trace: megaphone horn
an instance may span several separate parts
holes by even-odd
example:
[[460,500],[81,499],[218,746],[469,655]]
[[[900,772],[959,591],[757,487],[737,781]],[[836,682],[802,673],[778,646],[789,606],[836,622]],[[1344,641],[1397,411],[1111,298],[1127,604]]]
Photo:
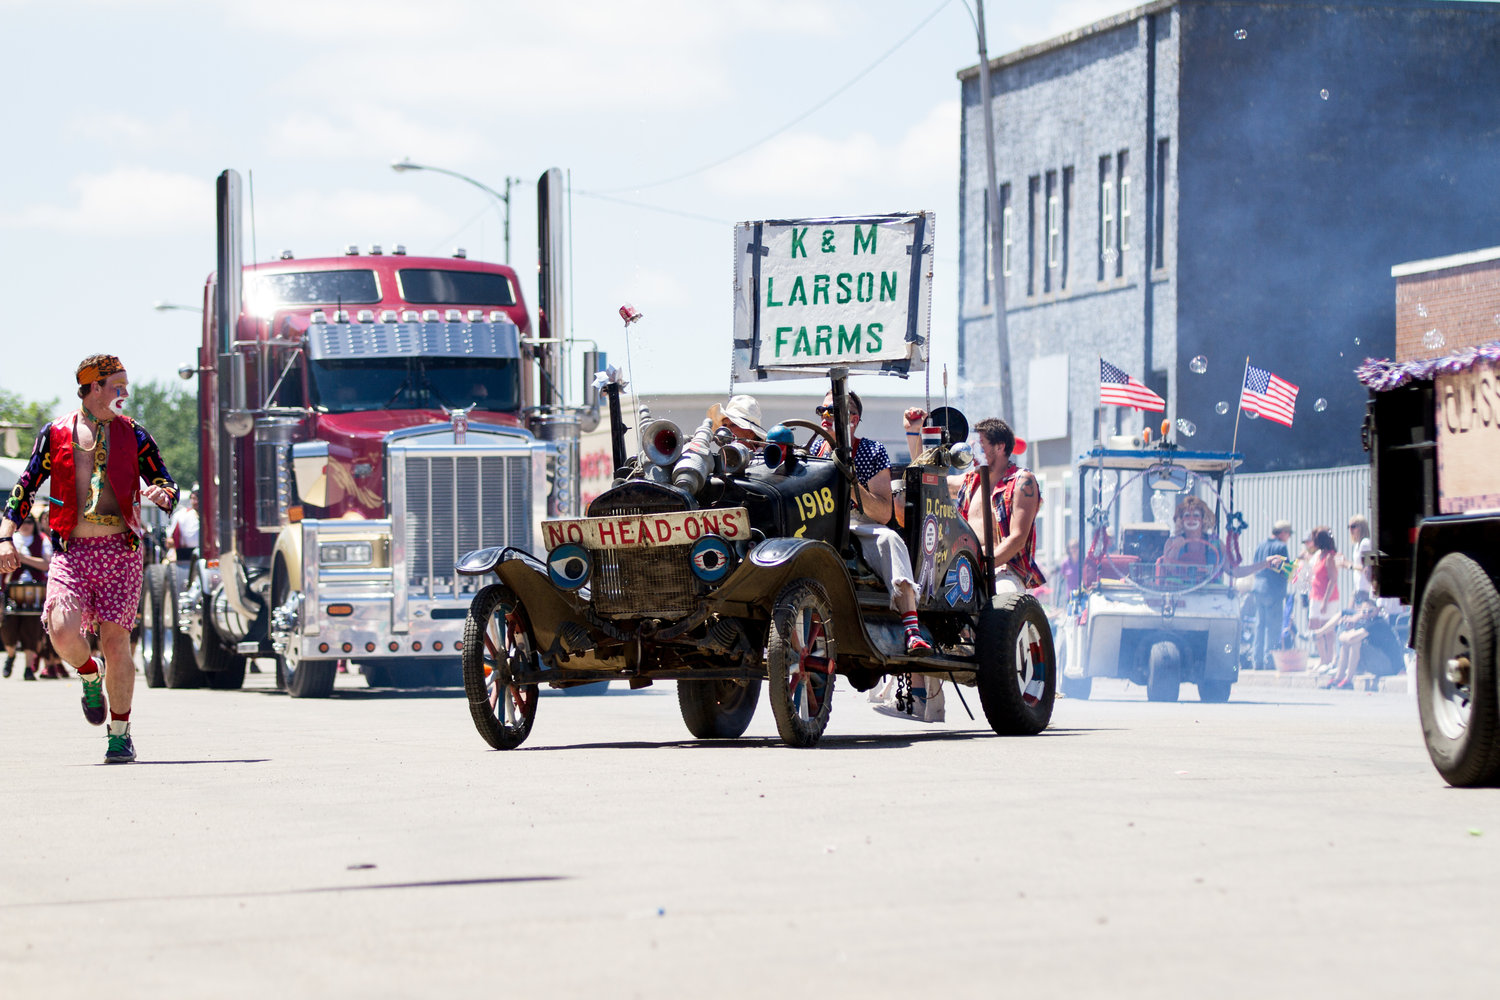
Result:
[[681,430],[672,420],[659,418],[648,422],[641,431],[643,452],[648,461],[659,466],[668,466],[674,463],[682,454],[684,442]]
[[720,453],[720,459],[725,475],[734,476],[741,474],[750,463],[751,459],[751,453],[745,445],[735,442],[724,446]]

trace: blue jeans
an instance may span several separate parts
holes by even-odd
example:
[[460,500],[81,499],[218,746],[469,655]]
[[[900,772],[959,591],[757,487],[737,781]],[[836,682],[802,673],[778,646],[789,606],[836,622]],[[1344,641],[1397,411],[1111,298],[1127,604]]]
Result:
[[1254,669],[1274,669],[1274,663],[1270,662],[1270,651],[1283,648],[1282,635],[1284,597],[1276,595],[1265,595],[1255,594],[1256,619],[1252,652],[1252,665]]

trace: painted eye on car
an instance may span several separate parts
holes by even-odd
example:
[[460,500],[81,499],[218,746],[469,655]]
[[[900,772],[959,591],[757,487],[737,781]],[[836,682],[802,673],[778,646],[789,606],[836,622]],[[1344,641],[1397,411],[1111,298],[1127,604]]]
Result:
[[572,590],[580,588],[588,581],[591,571],[591,562],[588,551],[580,545],[571,543],[559,546],[550,553],[548,561],[549,576],[554,585],[561,589]]

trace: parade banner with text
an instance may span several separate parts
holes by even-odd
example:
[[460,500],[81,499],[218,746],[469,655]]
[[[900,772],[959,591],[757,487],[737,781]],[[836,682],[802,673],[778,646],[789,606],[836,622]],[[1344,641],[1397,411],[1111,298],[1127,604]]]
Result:
[[745,222],[736,225],[734,380],[750,381],[823,375],[833,366],[902,377],[925,368],[928,353],[934,217],[930,212],[878,216]]

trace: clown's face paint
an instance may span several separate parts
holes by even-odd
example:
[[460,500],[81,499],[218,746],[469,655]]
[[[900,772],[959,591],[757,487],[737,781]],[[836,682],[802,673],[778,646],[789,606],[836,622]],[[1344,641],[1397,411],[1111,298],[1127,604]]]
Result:
[[108,401],[106,405],[113,414],[118,416],[123,414],[129,395],[127,378],[123,371],[109,376],[104,387],[104,391]]

